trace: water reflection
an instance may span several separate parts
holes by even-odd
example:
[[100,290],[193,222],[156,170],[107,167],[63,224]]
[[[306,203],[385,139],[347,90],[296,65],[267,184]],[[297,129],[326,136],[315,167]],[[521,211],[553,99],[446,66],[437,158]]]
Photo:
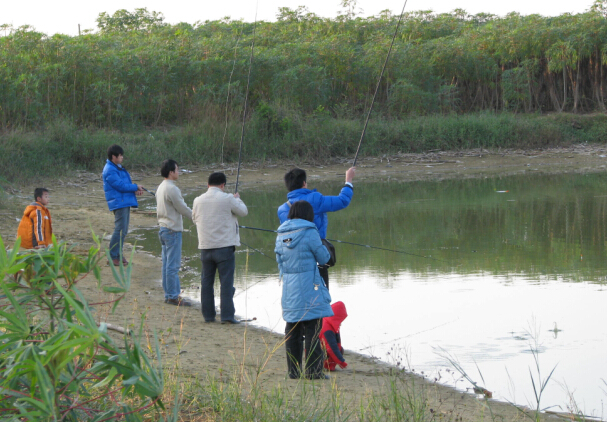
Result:
[[[607,200],[605,176],[597,174],[498,178],[405,183],[394,179],[357,181],[352,206],[331,216],[327,237],[429,256],[435,260],[337,243],[338,263],[331,271],[331,295],[347,304],[349,315],[343,326],[344,347],[402,365],[408,365],[429,377],[464,388],[471,386],[447,369],[444,352],[457,359],[470,377],[494,392],[494,397],[534,406],[529,368],[535,368],[531,350],[537,351],[544,377],[556,366],[555,374],[545,393],[544,407],[554,405],[566,410],[568,388],[585,413],[601,416],[607,370],[603,358],[607,345],[607,327],[599,323],[604,317],[606,263],[605,258]],[[237,255],[237,313],[244,317],[257,317],[259,325],[281,332],[284,324],[280,316],[280,293],[273,254],[274,234],[241,229],[242,241],[268,256],[243,247]],[[287,194],[280,188],[248,190],[243,186],[241,196],[250,209],[249,216],[240,220],[243,225],[272,229],[278,226],[276,210]],[[191,269],[186,277],[198,284],[200,266],[195,228],[184,236],[184,258]],[[144,244],[146,249],[159,254],[159,246],[155,232]],[[338,192],[340,184],[313,184],[323,192]],[[185,195],[190,205],[197,194]],[[196,298],[200,290],[189,291]]]

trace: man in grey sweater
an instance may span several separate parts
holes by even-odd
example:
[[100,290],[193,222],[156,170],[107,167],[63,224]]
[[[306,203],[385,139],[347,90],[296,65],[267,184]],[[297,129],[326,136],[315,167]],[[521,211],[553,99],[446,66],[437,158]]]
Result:
[[216,313],[214,298],[214,282],[216,270],[219,274],[220,284],[220,302],[221,323],[236,324],[240,322],[234,318],[235,312],[233,300],[234,293],[235,247],[240,245],[237,216],[243,217],[248,214],[247,207],[240,198],[239,193],[231,194],[223,192],[227,181],[225,174],[216,172],[211,174],[208,179],[208,191],[194,200],[192,214],[193,220],[197,227],[198,237],[202,263],[201,292],[202,312],[205,322],[215,322]]
[[164,179],[157,189],[156,194],[158,223],[160,227],[159,236],[162,247],[162,283],[165,299],[165,303],[178,306],[191,306],[190,302],[180,297],[181,287],[180,289],[179,271],[181,264],[182,238],[183,226],[182,215],[192,220],[192,211],[186,204],[179,189],[175,183],[179,176],[179,168],[175,160],[169,159],[162,162],[161,173]]

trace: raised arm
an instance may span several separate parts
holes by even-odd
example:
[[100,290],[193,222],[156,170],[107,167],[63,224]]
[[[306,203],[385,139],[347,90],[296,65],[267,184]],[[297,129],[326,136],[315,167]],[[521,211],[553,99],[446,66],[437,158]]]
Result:
[[243,217],[247,215],[248,214],[248,210],[246,206],[242,200],[240,198],[238,192],[231,197],[231,210],[233,214],[239,217]]
[[339,196],[327,196],[321,195],[317,200],[317,206],[313,208],[315,208],[315,212],[318,213],[334,212],[346,208],[350,204],[353,194],[353,188],[347,185],[341,189]]
[[341,190],[339,196],[325,196],[321,195],[317,198],[317,202],[314,207],[316,213],[322,213],[338,211],[345,208],[350,204],[353,194],[353,187],[352,182],[355,175],[355,167],[349,168],[346,173],[346,184]]

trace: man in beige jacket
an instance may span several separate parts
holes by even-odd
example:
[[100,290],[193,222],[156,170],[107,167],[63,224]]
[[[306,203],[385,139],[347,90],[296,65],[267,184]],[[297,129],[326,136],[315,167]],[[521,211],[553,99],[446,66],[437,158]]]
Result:
[[239,193],[231,194],[223,192],[227,181],[225,174],[216,172],[211,174],[208,179],[208,191],[194,200],[192,216],[197,228],[202,265],[201,286],[201,292],[202,312],[205,322],[215,322],[216,314],[214,296],[214,282],[216,270],[219,274],[220,284],[220,302],[221,323],[236,324],[240,322],[234,318],[235,310],[233,300],[234,293],[235,247],[240,245],[237,216],[243,217],[248,214],[247,207],[240,198]]
[[157,189],[156,194],[158,223],[160,227],[159,236],[162,247],[162,282],[165,298],[165,303],[178,306],[191,306],[190,302],[179,297],[181,291],[178,271],[181,265],[182,237],[183,227],[182,215],[192,220],[192,211],[186,204],[179,189],[175,183],[179,176],[179,167],[174,160],[169,159],[162,162],[161,173],[164,179]]

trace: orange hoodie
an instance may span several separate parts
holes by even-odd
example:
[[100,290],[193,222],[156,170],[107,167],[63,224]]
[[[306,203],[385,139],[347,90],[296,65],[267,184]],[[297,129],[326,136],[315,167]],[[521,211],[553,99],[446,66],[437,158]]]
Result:
[[26,207],[22,218],[18,228],[17,238],[21,238],[21,247],[27,249],[31,249],[37,246],[49,246],[52,242],[52,222],[49,210],[38,202],[34,202]]

